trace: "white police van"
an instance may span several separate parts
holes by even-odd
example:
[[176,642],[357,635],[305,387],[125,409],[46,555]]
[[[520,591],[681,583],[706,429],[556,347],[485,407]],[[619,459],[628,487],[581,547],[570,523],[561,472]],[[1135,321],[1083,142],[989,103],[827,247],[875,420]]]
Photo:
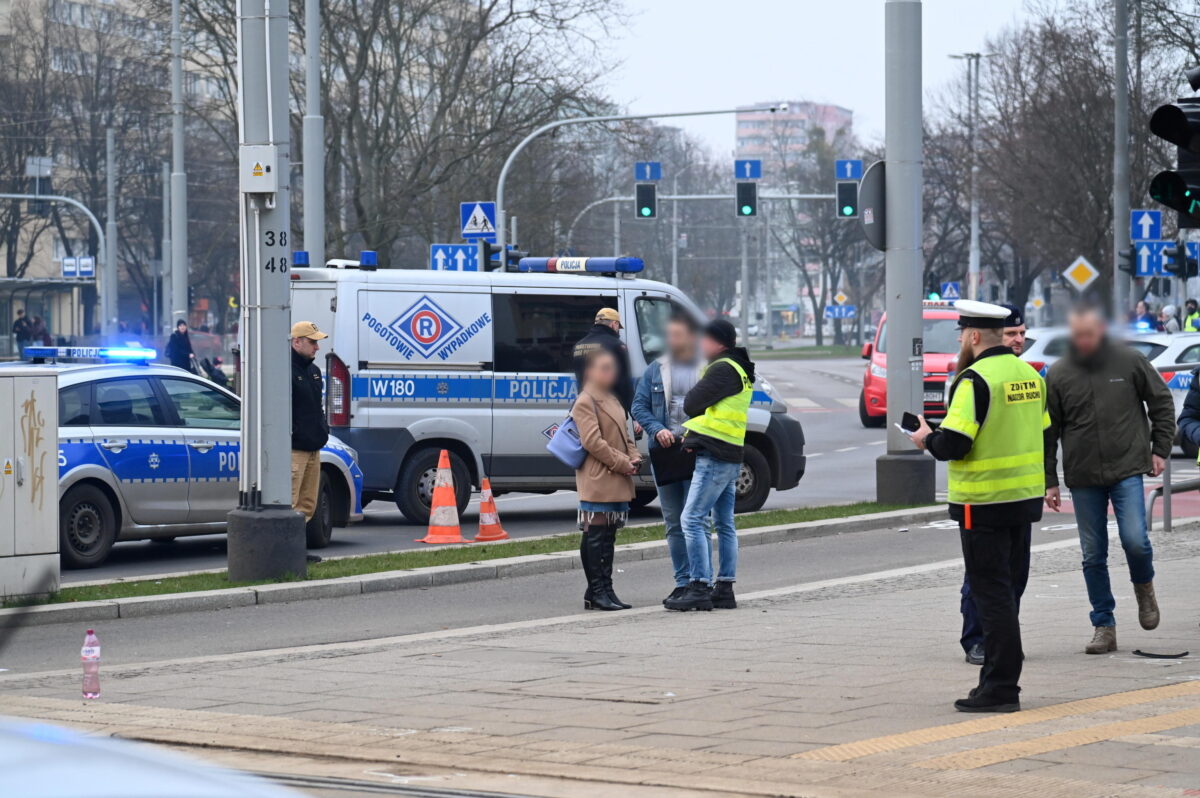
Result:
[[[145,539],[168,540],[178,536],[224,532],[227,513],[237,505],[240,438],[240,398],[210,382],[175,367],[149,364],[155,350],[138,347],[26,347],[25,354],[34,361],[5,365],[48,370],[57,373],[59,398],[58,463],[60,507],[60,556],[64,567],[92,567],[104,562],[116,541]],[[318,548],[328,544],[334,528],[361,519],[362,475],[354,451],[333,437],[321,452],[321,479],[318,510],[307,528],[308,546]]]
[[[548,453],[544,446],[570,408],[576,389],[573,365],[574,344],[587,333],[599,308],[609,306],[620,311],[634,377],[663,352],[666,321],[677,311],[705,320],[688,297],[671,285],[635,277],[643,263],[637,258],[524,258],[519,272],[379,271],[355,261],[331,261],[323,268],[294,268],[291,273],[292,321],[309,320],[331,335],[318,362],[325,375],[327,410],[331,428],[357,450],[364,475],[364,500],[392,499],[411,522],[425,523],[440,449],[450,451],[460,511],[484,476],[497,494],[516,491],[547,493],[575,487],[573,472]],[[772,487],[783,490],[796,486],[805,469],[802,427],[761,378],[754,392],[737,504],[738,511],[758,510]],[[656,493],[649,473],[637,477],[638,503],[649,503]]]

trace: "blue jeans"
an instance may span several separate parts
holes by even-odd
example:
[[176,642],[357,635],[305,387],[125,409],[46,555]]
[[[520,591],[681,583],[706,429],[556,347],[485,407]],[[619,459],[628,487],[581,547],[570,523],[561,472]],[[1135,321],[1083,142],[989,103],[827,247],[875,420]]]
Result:
[[1109,486],[1072,488],[1071,492],[1077,521],[1083,558],[1083,573],[1092,609],[1090,616],[1093,626],[1113,626],[1115,603],[1111,588],[1107,563],[1108,545],[1107,512],[1110,499],[1115,512],[1121,543],[1126,555],[1131,581],[1136,584],[1151,582],[1154,577],[1152,550],[1145,523],[1145,511],[1142,475],[1134,475]]
[[684,535],[681,520],[683,510],[688,496],[690,481],[684,481],[658,487],[658,494],[664,522],[667,545],[673,568],[676,587],[686,586],[690,578],[690,570],[687,544]]
[[720,566],[717,581],[735,581],[738,549],[734,519],[736,480],[742,464],[717,460],[702,452],[698,455],[681,521],[687,548],[691,580],[712,584],[713,573],[710,543],[709,515],[712,514],[712,524],[717,533]]

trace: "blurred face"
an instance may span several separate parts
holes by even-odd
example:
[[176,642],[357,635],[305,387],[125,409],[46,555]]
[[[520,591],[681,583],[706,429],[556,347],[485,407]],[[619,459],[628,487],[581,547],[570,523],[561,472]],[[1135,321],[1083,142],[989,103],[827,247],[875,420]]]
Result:
[[1106,327],[1104,320],[1094,312],[1086,311],[1072,314],[1069,324],[1070,342],[1075,351],[1084,356],[1090,355],[1098,350],[1104,338]]
[[1146,303],[1143,301],[1139,301],[1136,305],[1136,312],[1138,315],[1142,315],[1146,314],[1148,309]]
[[1003,341],[1004,345],[1012,350],[1014,354],[1019,355],[1022,353],[1025,341],[1026,328],[1025,324],[1014,327],[1006,327],[1003,331]]
[[720,343],[705,335],[701,340],[701,350],[706,360],[710,360],[717,357],[725,351],[725,347]]
[[585,369],[585,383],[594,389],[608,391],[615,385],[617,373],[615,359],[610,355],[606,353],[595,357]]
[[305,337],[292,338],[292,346],[294,350],[303,356],[309,358],[314,358],[319,350],[319,342]]
[[185,323],[181,323],[177,325],[177,331],[181,333],[187,333],[188,327]]
[[696,342],[695,335],[689,326],[683,322],[673,321],[667,325],[667,345],[672,359],[677,361],[688,362],[694,359],[696,351]]

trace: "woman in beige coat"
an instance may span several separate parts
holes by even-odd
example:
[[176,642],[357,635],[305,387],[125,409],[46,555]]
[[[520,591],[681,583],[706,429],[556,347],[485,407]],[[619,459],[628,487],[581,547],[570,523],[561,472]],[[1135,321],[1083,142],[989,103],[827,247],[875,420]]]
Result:
[[640,456],[629,433],[624,407],[612,392],[619,374],[614,356],[606,350],[595,350],[586,358],[583,375],[583,386],[570,412],[588,456],[576,473],[576,482],[580,500],[579,525],[582,534],[580,552],[584,572],[588,582],[584,604],[586,609],[613,610],[626,609],[631,606],[621,602],[613,590],[612,575],[616,531],[624,525],[635,492],[632,477],[640,467]]

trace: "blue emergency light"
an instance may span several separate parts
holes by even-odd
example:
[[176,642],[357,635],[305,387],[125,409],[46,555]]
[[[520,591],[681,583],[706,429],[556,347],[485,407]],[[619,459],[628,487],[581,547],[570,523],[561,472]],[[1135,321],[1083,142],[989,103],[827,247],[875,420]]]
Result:
[[360,252],[359,267],[362,270],[376,270],[378,267],[378,259],[376,251],[365,250]]
[[518,270],[522,272],[610,274],[621,273],[636,273],[644,270],[644,261],[639,257],[526,257],[519,261]]
[[71,347],[31,346],[23,348],[23,356],[28,359],[52,359],[61,360],[84,359],[129,362],[148,362],[158,355],[153,348],[136,346],[114,347]]
[[310,257],[308,251],[294,251],[292,257],[292,263],[293,267],[308,267],[310,264]]

